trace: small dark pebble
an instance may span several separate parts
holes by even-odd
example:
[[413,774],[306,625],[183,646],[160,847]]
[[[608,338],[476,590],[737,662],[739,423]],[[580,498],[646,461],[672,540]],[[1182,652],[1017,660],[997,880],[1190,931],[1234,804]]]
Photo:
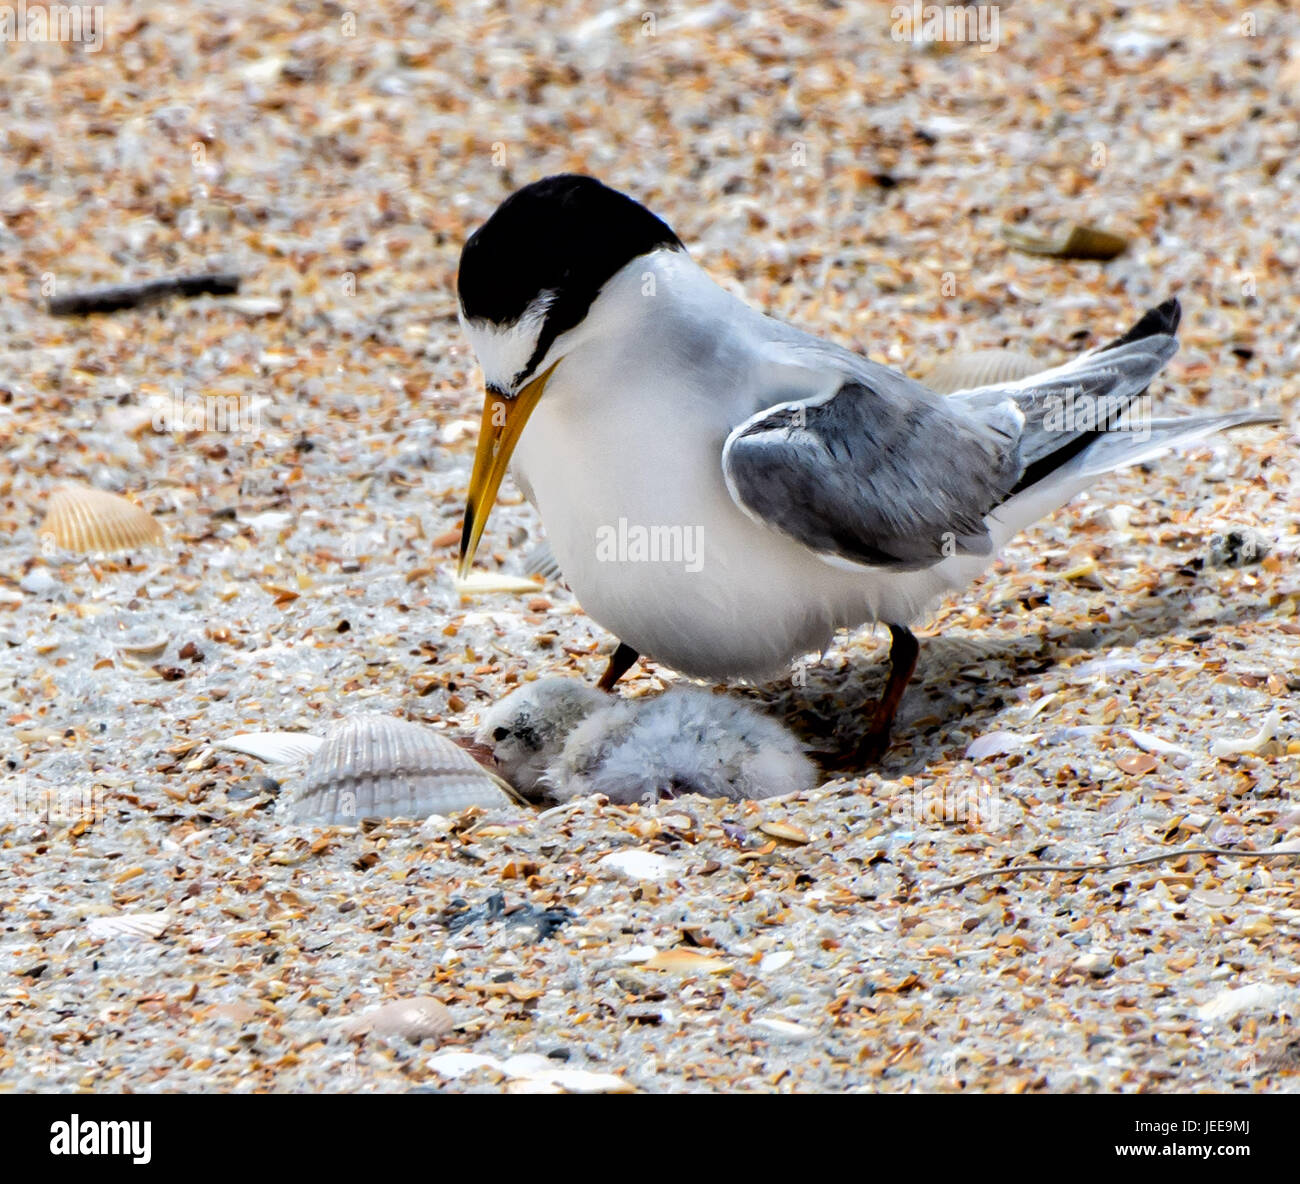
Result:
[[662,1023],[662,1012],[643,1008],[628,1008],[625,1013],[625,1018],[632,1023],[650,1026],[657,1026]]
[[571,1053],[569,1049],[562,1047],[557,1047],[544,1054],[550,1059],[563,1062],[568,1062],[571,1057]]
[[1210,538],[1205,560],[1211,567],[1222,567],[1239,568],[1257,563],[1267,556],[1273,541],[1253,528],[1245,527],[1215,534]]
[[453,898],[438,919],[453,933],[481,921],[491,922],[504,919],[510,927],[531,926],[536,929],[534,940],[544,940],[573,919],[573,912],[564,908],[541,910],[530,904],[523,904],[506,911],[504,893],[491,894],[482,904],[471,907],[462,898]]
[[268,776],[261,775],[239,782],[227,789],[226,796],[229,800],[244,800],[266,795],[277,796],[280,792],[280,784],[274,779]]

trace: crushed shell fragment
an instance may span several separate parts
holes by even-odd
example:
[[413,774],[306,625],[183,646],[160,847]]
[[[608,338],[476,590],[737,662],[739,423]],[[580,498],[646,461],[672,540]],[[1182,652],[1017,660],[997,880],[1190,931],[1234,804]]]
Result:
[[171,914],[165,910],[151,913],[140,913],[94,918],[86,926],[91,939],[102,940],[115,937],[125,937],[141,939],[156,939],[164,932],[171,920]]
[[778,820],[771,820],[760,823],[758,829],[765,834],[783,841],[795,844],[806,844],[811,840],[806,831],[795,825]]
[[1123,252],[1129,244],[1127,239],[1109,232],[1090,227],[1074,225],[1049,238],[1017,226],[1004,225],[1001,230],[1002,237],[1008,244],[1025,253],[1064,259],[1107,261],[1114,258]]
[[1224,758],[1240,755],[1259,755],[1266,751],[1277,736],[1281,726],[1280,716],[1277,711],[1273,711],[1266,718],[1261,728],[1256,734],[1240,739],[1219,738],[1211,743],[1210,754],[1217,758]]
[[426,996],[417,996],[383,1004],[354,1016],[347,1017],[342,1024],[342,1030],[350,1037],[371,1033],[386,1037],[404,1038],[414,1043],[427,1039],[437,1039],[453,1029],[454,1023],[450,1012],[439,1000]]
[[452,582],[456,593],[465,596],[492,594],[527,594],[539,592],[540,584],[535,580],[490,573],[472,573],[465,578],[455,577]]
[[657,952],[643,963],[644,969],[683,973],[704,973],[708,974],[725,973],[731,969],[730,963],[720,958],[677,947]]

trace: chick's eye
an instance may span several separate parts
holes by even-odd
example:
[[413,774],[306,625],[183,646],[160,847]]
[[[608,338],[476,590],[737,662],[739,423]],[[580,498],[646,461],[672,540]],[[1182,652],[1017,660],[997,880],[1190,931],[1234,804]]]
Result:
[[493,733],[493,739],[497,742],[503,741],[509,734],[508,728],[504,727],[497,727]]

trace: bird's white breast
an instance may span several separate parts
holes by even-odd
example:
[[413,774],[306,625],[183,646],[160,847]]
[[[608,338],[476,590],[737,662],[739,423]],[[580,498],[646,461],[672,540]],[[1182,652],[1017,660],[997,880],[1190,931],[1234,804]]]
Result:
[[835,628],[880,618],[904,623],[947,584],[939,571],[902,574],[833,568],[801,545],[747,518],[727,493],[720,457],[727,434],[749,415],[784,398],[807,397],[827,381],[812,371],[789,376],[790,389],[773,398],[773,374],[762,347],[768,321],[722,291],[678,252],[634,261],[607,286],[568,348],[519,442],[514,464],[532,488],[558,563],[586,613],[628,645],[684,673],[706,678],[759,677],[777,673],[797,655],[825,647]]

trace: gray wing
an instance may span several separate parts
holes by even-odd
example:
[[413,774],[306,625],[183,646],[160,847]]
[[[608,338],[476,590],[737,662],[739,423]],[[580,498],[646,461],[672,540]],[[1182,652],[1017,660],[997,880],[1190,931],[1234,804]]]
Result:
[[1079,454],[1102,446],[1177,347],[1178,302],[1172,300],[1148,312],[1120,339],[1063,365],[1017,381],[960,392],[947,400],[900,373],[784,326],[773,331],[772,402],[792,370],[837,375],[830,398],[810,396],[770,406],[739,425],[728,438],[723,455],[724,473],[733,499],[747,514],[832,560],[914,571],[954,554],[988,555],[992,544],[983,518],[1011,496],[1052,477]]
[[1022,470],[1017,444],[1023,420],[1009,401],[976,418],[898,373],[856,358],[855,372],[828,398],[793,401],[763,410],[735,428],[722,450],[724,474],[733,499],[748,515],[834,561],[906,570],[925,568],[952,554],[989,554],[993,545],[983,518],[1007,496]]

